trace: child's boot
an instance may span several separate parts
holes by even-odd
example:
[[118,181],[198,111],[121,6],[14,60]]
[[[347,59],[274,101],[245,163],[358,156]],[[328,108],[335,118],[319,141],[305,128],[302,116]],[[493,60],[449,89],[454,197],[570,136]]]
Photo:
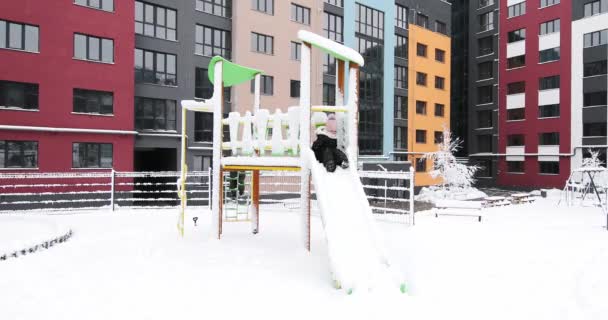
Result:
[[324,166],[328,172],[334,172],[336,168],[336,161],[335,161],[333,152],[332,152],[331,148],[325,148],[323,152],[323,162]]

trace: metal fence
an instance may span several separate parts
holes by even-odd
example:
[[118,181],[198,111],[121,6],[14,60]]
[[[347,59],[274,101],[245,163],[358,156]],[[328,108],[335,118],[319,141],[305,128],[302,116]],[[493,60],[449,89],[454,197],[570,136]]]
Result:
[[[41,210],[45,211],[83,209],[95,209],[105,207],[113,210],[119,207],[173,207],[179,204],[179,199],[177,195],[177,181],[181,172],[120,172],[111,170],[104,172],[64,172],[42,173],[6,173],[0,174],[0,212],[31,210]],[[188,205],[204,205],[209,203],[209,172],[193,171],[188,173],[188,177],[186,183],[188,187]]]
[[[0,212],[29,211],[58,211],[106,208],[112,210],[120,207],[157,208],[167,207],[172,208],[179,205],[177,194],[177,181],[181,172],[120,172],[112,170],[104,172],[9,173],[0,174]],[[410,224],[414,222],[413,189],[413,172],[400,172],[359,171],[363,186],[376,219]],[[264,208],[270,208],[282,210],[299,210],[300,184],[299,172],[267,171],[260,174],[260,205]],[[210,171],[190,171],[186,181],[189,206],[208,206],[210,202]],[[250,175],[245,177],[245,195],[250,192]],[[313,213],[316,209],[316,198],[313,184]]]

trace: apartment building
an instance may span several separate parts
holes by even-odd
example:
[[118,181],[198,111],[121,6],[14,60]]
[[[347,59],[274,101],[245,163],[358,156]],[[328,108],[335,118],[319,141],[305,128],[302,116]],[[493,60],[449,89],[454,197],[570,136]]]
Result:
[[[221,55],[229,59],[233,58],[232,13],[231,0],[193,0],[185,1],[163,0],[136,1],[134,11],[130,23],[134,25],[135,43],[134,55],[135,67],[134,72],[135,86],[133,110],[137,135],[135,139],[134,160],[134,170],[139,171],[166,171],[177,170],[180,162],[179,152],[182,122],[179,101],[185,99],[203,99],[210,98],[212,94],[212,86],[207,76],[207,69],[210,59],[216,55]],[[188,112],[186,127],[188,139],[187,143],[188,155],[187,162],[191,170],[207,170],[211,164],[212,125],[212,113],[198,113]],[[231,107],[231,90],[227,88],[225,94],[225,112],[229,112]]]
[[[234,45],[239,49],[234,51],[233,62],[264,71],[261,77],[261,107],[272,110],[279,109],[286,112],[289,106],[297,106],[299,102],[300,76],[300,62],[301,46],[297,34],[299,30],[306,30],[317,33],[322,35],[322,10],[320,1],[310,0],[278,1],[272,0],[233,1],[233,37]],[[322,83],[321,72],[322,56],[319,50],[314,50],[311,62],[312,70],[311,76],[312,84],[311,90],[312,104],[321,105]],[[233,110],[241,112],[252,110],[254,101],[253,92],[253,84],[234,87]]]
[[134,3],[130,1],[101,0],[47,1],[0,1],[0,170],[78,171],[96,168],[112,168],[123,171],[133,171],[133,152],[135,137],[133,111],[133,60],[134,40],[133,19]]

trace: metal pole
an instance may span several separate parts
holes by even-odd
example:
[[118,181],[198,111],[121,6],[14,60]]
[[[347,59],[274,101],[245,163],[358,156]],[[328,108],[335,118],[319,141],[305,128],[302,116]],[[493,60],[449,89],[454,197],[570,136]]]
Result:
[[415,181],[414,183],[415,171],[412,165],[410,168],[410,180],[409,187],[410,191],[409,192],[410,196],[410,200],[409,202],[412,225],[412,226],[415,225],[415,219],[414,198],[414,193]]
[[115,171],[112,167],[111,174],[111,196],[110,201],[111,211],[114,211],[115,209],[114,202],[115,204]]

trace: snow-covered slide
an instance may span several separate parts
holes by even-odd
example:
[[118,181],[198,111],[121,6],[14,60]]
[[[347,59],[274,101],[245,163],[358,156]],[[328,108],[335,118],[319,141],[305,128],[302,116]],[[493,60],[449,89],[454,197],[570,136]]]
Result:
[[389,260],[376,226],[372,213],[359,176],[355,168],[343,169],[338,167],[334,173],[328,173],[321,163],[317,162],[311,150],[307,156],[313,180],[317,201],[326,235],[330,265],[335,286],[344,289],[349,293],[358,290],[400,290],[405,293],[405,284],[398,270]]

